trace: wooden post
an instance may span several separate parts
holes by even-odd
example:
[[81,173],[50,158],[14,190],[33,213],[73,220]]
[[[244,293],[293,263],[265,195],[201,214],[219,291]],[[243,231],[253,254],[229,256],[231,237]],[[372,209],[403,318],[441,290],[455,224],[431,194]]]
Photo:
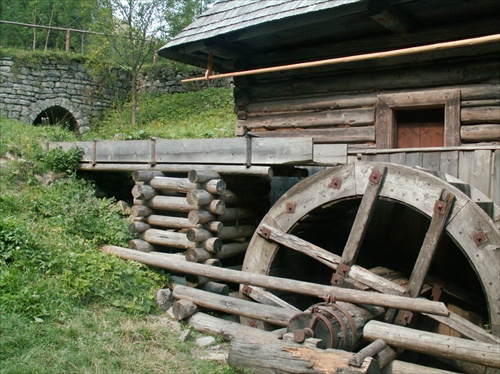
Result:
[[186,199],[187,200],[189,204],[200,206],[204,206],[210,204],[210,203],[214,198],[214,196],[205,190],[194,189],[187,192]]
[[209,239],[213,237],[213,235],[208,231],[203,229],[197,228],[190,228],[186,233],[187,239],[193,242],[202,242]]
[[381,339],[377,339],[367,346],[362,349],[357,353],[348,361],[349,365],[354,365],[352,366],[360,367],[364,361],[368,357],[373,357],[382,350],[388,346],[385,341]]
[[65,51],[68,52],[70,51],[70,30],[68,30],[70,29],[66,30],[66,38],[65,47]]
[[198,312],[198,307],[193,302],[186,300],[178,300],[173,303],[173,312],[175,319],[179,321],[187,318],[190,317],[197,312]]
[[186,251],[186,252],[185,256],[187,261],[196,263],[200,263],[204,262],[209,259],[213,257],[212,256],[207,250],[200,248],[191,248]]
[[300,312],[300,310],[292,305],[286,302],[280,298],[273,294],[259,287],[252,286],[248,285],[242,286],[241,292],[246,296],[262,304],[272,305],[281,307],[292,310],[296,312]]
[[151,252],[155,250],[155,247],[149,243],[143,240],[139,239],[133,239],[128,242],[129,247],[132,249],[144,252]]
[[228,258],[241,254],[246,252],[247,249],[249,244],[249,241],[245,241],[241,242],[236,242],[225,244],[222,245],[220,250],[215,254],[215,258],[221,259]]
[[149,181],[150,186],[156,190],[172,192],[186,193],[191,190],[196,188],[197,186],[196,184],[189,182],[189,180],[185,178],[180,178],[166,177],[162,175],[160,176],[156,176]]

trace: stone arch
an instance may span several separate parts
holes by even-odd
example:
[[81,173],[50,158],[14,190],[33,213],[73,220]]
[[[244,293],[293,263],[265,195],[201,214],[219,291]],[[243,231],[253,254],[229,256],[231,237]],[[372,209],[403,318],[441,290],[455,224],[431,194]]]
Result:
[[27,117],[24,119],[31,124],[36,124],[39,117],[45,113],[57,113],[66,114],[67,117],[71,119],[70,123],[72,129],[82,133],[88,128],[88,121],[86,117],[76,104],[75,106],[68,98],[55,98],[53,99],[49,99],[38,101],[30,105]]
[[52,106],[40,112],[34,121],[32,125],[57,124],[63,124],[64,126],[72,131],[78,131],[78,123],[72,113],[66,109],[60,106]]

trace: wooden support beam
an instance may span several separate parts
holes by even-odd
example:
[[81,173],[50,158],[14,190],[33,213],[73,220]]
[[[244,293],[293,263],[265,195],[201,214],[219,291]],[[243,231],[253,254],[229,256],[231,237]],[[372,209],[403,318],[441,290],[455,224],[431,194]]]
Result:
[[295,311],[279,307],[261,304],[224,295],[219,295],[193,288],[180,285],[174,288],[173,294],[174,298],[179,299],[188,300],[199,306],[227,313],[253,318],[271,323],[280,326],[287,326],[290,319],[295,315]]
[[234,283],[247,284],[294,293],[320,297],[328,295],[340,301],[363,304],[435,314],[447,316],[449,312],[444,303],[421,299],[413,299],[401,296],[381,294],[356,290],[345,289],[331,286],[288,279],[253,273],[243,272],[229,269],[210,266],[184,261],[177,260],[171,257],[166,258],[153,254],[140,252],[116,246],[105,245],[100,248],[101,251],[127,259],[181,273],[200,275],[216,280],[221,280]]

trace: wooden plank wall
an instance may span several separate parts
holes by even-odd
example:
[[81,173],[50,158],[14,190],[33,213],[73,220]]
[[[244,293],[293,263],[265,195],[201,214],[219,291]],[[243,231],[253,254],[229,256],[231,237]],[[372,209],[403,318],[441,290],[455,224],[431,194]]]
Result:
[[316,143],[340,143],[357,144],[361,147],[376,148],[378,130],[376,124],[378,95],[401,93],[407,94],[411,103],[412,93],[418,92],[421,98],[429,91],[429,100],[436,96],[438,90],[459,90],[459,134],[461,143],[474,144],[485,142],[500,142],[500,85],[498,74],[500,67],[499,50],[496,46],[493,50],[486,50],[476,57],[441,55],[437,53],[420,64],[405,58],[388,61],[366,62],[335,67],[311,69],[235,78],[235,102],[238,119],[236,134],[242,136],[248,133],[261,137],[287,137],[298,136],[313,137]]
[[[378,93],[348,94],[271,99],[267,101],[259,101],[238,106],[238,122],[236,133],[242,135],[248,132],[255,136],[264,137],[295,137],[299,136],[312,137],[316,143],[341,143],[356,144],[364,148],[376,148],[376,106]],[[471,144],[500,141],[500,83],[486,83],[470,85],[441,87],[440,89],[459,89],[461,98],[460,107],[460,139],[462,143]],[[413,92],[422,92],[423,90],[410,89],[402,92],[407,92],[409,96]]]
[[[372,151],[362,154],[358,154],[355,158],[367,161],[388,162],[426,169],[447,174],[453,177],[457,178],[482,192],[487,196],[498,206],[500,206],[500,146],[497,147],[472,149],[473,148],[435,150],[419,151],[415,150],[398,152],[394,151]],[[482,197],[473,195],[472,198],[478,200]]]

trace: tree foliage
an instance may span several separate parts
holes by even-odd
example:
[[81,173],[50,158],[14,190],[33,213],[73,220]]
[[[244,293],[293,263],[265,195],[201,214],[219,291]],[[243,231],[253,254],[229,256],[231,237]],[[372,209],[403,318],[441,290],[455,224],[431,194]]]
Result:
[[166,0],[166,6],[165,17],[169,26],[167,37],[170,39],[181,32],[183,28],[187,26],[217,0]]
[[152,61],[158,42],[164,39],[166,24],[164,16],[165,8],[165,0],[103,0],[104,10],[100,15],[99,29],[106,35],[93,37],[93,46],[88,56],[88,63],[91,69],[104,70],[111,66],[115,67],[119,66],[131,75],[131,87],[132,125],[136,123],[137,100],[137,79],[145,61]]
[[[102,5],[100,0],[88,0],[84,1],[76,0],[1,0],[0,5],[0,19],[3,20],[38,25],[87,30],[91,28]],[[45,29],[34,29],[26,27],[2,24],[0,28],[0,47],[14,47],[24,49],[65,49],[65,32]],[[71,44],[75,50],[81,47],[81,36],[73,32]]]

